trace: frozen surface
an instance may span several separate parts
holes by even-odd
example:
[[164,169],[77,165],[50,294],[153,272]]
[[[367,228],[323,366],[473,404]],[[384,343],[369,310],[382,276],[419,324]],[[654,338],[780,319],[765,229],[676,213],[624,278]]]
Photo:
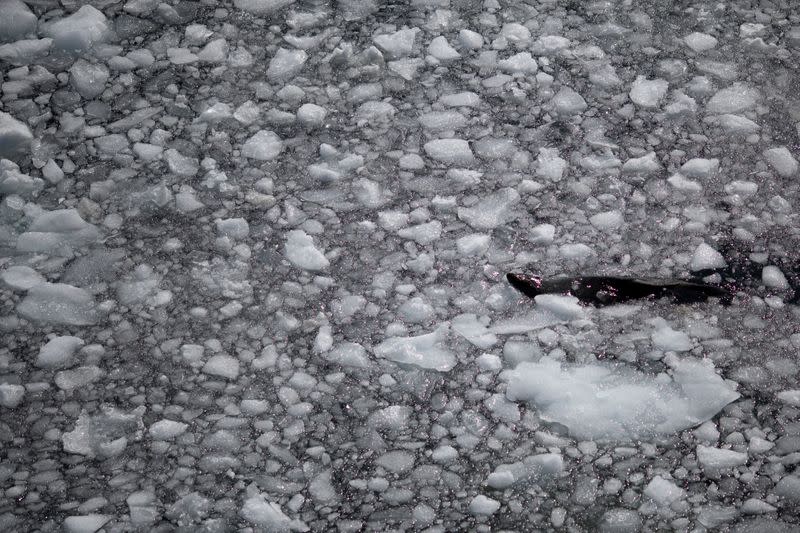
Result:
[[618,364],[567,365],[551,359],[544,359],[535,363],[522,363],[507,374],[508,386],[507,395],[511,400],[532,402],[543,419],[566,426],[570,435],[580,439],[636,440],[660,434],[668,434],[695,426],[711,418],[725,406],[739,397],[715,372],[712,365],[694,359],[672,360],[672,374],[649,375]]
[[[800,527],[800,329],[800,217],[800,17],[793,0],[588,2],[480,0],[237,0],[218,2],[142,0],[0,0],[0,527],[7,531],[336,531],[370,531],[600,531],[794,531]],[[689,303],[654,298],[595,308],[566,293],[526,297],[506,282],[508,271],[549,277],[594,275],[679,279],[725,285],[732,297]]]

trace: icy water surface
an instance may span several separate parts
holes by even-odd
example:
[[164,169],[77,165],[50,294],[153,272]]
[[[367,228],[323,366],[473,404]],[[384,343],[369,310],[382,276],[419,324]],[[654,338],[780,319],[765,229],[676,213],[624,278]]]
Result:
[[[0,527],[7,531],[128,532],[449,531],[688,531],[787,532],[800,530],[800,330],[798,326],[800,170],[800,10],[794,0],[661,1],[338,0],[205,0],[0,0]],[[738,292],[730,305],[715,299],[688,305],[645,299],[596,309],[559,293],[528,299],[505,282],[506,272],[677,278],[729,284]]]

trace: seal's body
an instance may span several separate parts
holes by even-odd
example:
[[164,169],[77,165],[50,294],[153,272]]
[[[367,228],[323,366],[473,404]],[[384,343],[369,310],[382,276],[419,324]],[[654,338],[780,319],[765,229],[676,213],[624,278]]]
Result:
[[691,303],[704,301],[710,297],[720,298],[725,303],[729,303],[732,293],[724,287],[698,282],[670,279],[617,277],[613,276],[595,276],[561,277],[546,279],[536,276],[518,273],[508,273],[507,278],[510,284],[525,295],[532,298],[540,294],[564,293],[575,296],[582,302],[600,306],[621,303],[634,299],[667,297],[679,303]]

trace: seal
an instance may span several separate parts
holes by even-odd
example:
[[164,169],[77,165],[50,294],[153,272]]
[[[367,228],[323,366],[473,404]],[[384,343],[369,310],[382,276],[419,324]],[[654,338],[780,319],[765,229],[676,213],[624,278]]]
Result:
[[507,273],[507,279],[514,288],[531,298],[541,294],[568,294],[576,297],[582,302],[598,306],[611,305],[637,299],[666,297],[677,303],[693,303],[705,301],[710,297],[718,298],[725,304],[729,304],[734,294],[726,287],[700,282],[672,279],[599,276],[559,277],[547,279],[523,273]]

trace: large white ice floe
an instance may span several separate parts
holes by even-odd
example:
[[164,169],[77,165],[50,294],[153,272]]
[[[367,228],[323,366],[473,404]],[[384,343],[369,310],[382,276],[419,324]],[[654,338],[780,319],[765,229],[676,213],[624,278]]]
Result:
[[26,296],[17,307],[17,312],[26,319],[36,322],[45,323],[82,326],[96,324],[100,318],[100,314],[94,299],[91,294],[84,290],[67,284],[55,283],[42,283],[31,288]]
[[674,433],[697,425],[708,420],[740,396],[715,371],[710,360],[667,358],[672,370],[671,374],[649,374],[618,363],[569,364],[545,357],[537,362],[524,362],[505,374],[508,381],[507,397],[514,401],[527,401],[534,405],[543,420],[558,423],[567,427],[571,436],[582,439],[627,441]]
[[456,365],[456,356],[446,347],[445,342],[449,335],[449,324],[444,324],[431,333],[410,337],[391,337],[374,347],[374,353],[378,356],[403,364],[415,366],[420,368],[445,372],[450,370]]

